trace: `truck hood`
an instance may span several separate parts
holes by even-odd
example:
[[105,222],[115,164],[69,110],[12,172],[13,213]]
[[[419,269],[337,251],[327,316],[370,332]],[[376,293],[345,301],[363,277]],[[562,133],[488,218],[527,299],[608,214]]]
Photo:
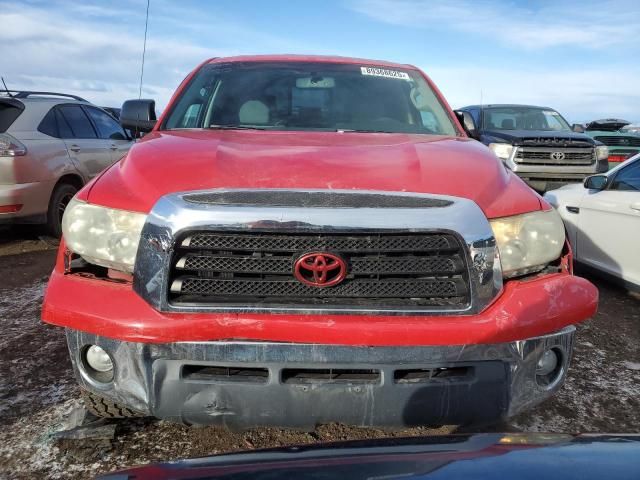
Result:
[[568,131],[557,132],[542,130],[538,131],[534,130],[484,130],[483,135],[497,139],[513,145],[546,146],[568,146],[593,145],[596,143],[592,138],[585,134]]
[[476,202],[488,217],[506,216],[540,209],[543,200],[507,169],[483,144],[466,138],[418,135],[341,132],[298,132],[231,130],[182,130],[152,132],[134,146],[126,156],[79,193],[80,198],[96,204],[133,211],[148,212],[160,197],[173,192],[223,188],[351,189],[428,193],[465,197]]

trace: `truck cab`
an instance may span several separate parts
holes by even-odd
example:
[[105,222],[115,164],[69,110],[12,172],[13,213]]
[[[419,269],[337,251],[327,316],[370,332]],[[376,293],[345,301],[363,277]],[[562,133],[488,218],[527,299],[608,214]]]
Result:
[[608,150],[604,144],[586,134],[574,131],[567,121],[556,110],[546,107],[519,105],[493,104],[468,106],[458,110],[467,114],[467,122],[472,121],[473,137],[489,147],[508,168],[514,172],[535,190],[541,193],[571,183],[581,183],[587,175],[608,171]]

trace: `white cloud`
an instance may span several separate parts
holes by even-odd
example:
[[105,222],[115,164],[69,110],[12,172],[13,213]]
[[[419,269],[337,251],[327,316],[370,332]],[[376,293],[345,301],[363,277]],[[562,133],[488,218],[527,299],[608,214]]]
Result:
[[[523,6],[510,2],[496,2],[465,0],[351,0],[349,4],[353,10],[382,22],[432,30],[451,29],[484,37],[497,39],[505,45],[527,49],[541,49],[557,46],[572,46],[592,48],[602,48],[633,43],[638,45],[638,32],[640,28],[640,2],[632,0],[604,1],[543,2],[531,3]],[[470,49],[475,47],[470,42]]]
[[[119,106],[126,98],[137,98],[144,29],[144,10],[146,2],[97,5],[82,4],[66,0],[60,0],[53,2],[28,4],[0,1],[0,72],[5,78],[10,88],[48,90],[78,94],[97,104],[108,106]],[[288,50],[292,43],[275,35],[255,31],[217,11],[214,5],[204,10],[181,8],[173,3],[162,0],[153,0],[151,9],[145,67],[143,96],[156,98],[161,109],[168,101],[169,97],[186,74],[207,58],[245,53],[256,53]],[[299,50],[306,47],[298,45]]]

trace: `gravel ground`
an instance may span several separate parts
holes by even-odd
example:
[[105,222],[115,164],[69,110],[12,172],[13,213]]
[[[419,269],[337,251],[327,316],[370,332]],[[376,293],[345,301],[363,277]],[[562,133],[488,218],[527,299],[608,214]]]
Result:
[[[0,256],[0,319],[3,327],[0,337],[0,462],[0,478],[85,478],[100,473],[148,462],[214,454],[229,451],[315,442],[392,436],[428,435],[461,431],[452,426],[437,429],[417,428],[394,432],[349,427],[338,424],[322,426],[310,433],[269,428],[262,428],[240,433],[232,433],[216,427],[189,427],[148,419],[115,422],[115,439],[106,442],[62,443],[54,439],[54,433],[68,428],[79,405],[79,390],[73,379],[63,331],[40,323],[39,316],[43,292],[55,255],[50,244],[34,234],[26,243],[0,239],[0,255],[25,251],[19,255]],[[491,430],[527,431],[637,433],[640,427],[640,299],[594,278],[601,292],[600,310],[596,317],[579,328],[574,359],[566,384],[556,397],[533,410],[513,419],[508,424],[493,426]]]

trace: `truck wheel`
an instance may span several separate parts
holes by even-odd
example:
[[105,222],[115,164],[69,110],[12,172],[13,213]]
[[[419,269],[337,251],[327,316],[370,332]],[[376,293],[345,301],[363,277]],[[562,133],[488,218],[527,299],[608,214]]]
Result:
[[78,190],[74,185],[63,183],[55,187],[51,197],[47,215],[47,230],[50,235],[56,238],[60,238],[62,234],[62,229],[61,224],[64,211],[75,194]]
[[88,391],[82,389],[82,395],[85,407],[89,412],[98,417],[105,418],[125,418],[144,417],[145,415],[129,408]]

